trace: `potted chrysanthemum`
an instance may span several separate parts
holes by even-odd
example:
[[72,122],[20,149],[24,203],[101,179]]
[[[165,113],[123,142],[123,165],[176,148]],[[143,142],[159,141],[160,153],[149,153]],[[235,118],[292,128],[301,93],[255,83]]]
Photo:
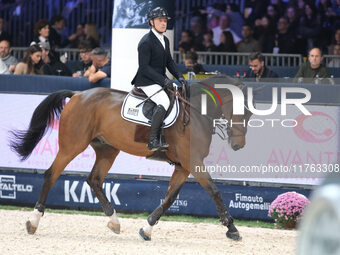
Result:
[[272,217],[275,221],[275,225],[279,228],[289,228],[287,229],[295,228],[296,224],[300,220],[304,210],[309,203],[309,200],[303,195],[296,192],[287,192],[277,196],[277,197],[271,204],[269,208],[268,216]]

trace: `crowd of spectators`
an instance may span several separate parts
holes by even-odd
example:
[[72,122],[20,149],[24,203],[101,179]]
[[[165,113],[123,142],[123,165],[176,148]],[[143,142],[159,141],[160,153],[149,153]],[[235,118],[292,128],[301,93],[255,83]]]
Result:
[[[96,82],[111,75],[111,63],[104,50],[100,47],[100,43],[98,30],[95,23],[79,24],[75,32],[67,37],[63,33],[66,22],[65,18],[61,15],[56,15],[49,21],[42,19],[36,22],[34,26],[34,36],[33,41],[28,44],[22,60],[18,61],[15,57],[11,55],[11,36],[3,30],[3,19],[0,18],[0,74],[56,75],[61,76],[86,77],[91,82]],[[60,56],[56,50],[64,47],[78,48],[80,52],[80,61],[74,64],[72,70],[66,64],[67,60],[67,56]]]
[[308,51],[315,47],[319,47],[324,53],[333,54],[334,45],[340,44],[340,0],[247,0],[245,3],[244,11],[241,13],[238,5],[230,3],[224,4],[216,4],[203,9],[198,9],[193,12],[190,22],[190,30],[183,31],[179,46],[179,50],[184,53],[190,50],[201,51],[234,52],[252,52],[259,51],[263,53],[275,53],[300,54],[307,56]]
[[[178,44],[178,49],[184,54],[187,70],[197,73],[205,71],[199,63],[196,51],[258,53],[295,53],[307,56],[311,49],[319,48],[322,57],[322,52],[333,55],[340,55],[340,0],[246,0],[244,11],[240,11],[239,6],[228,1],[224,4],[217,4],[203,8],[198,8],[193,10],[190,21],[190,29],[181,31],[181,39]],[[49,21],[42,19],[37,22],[34,27],[34,40],[27,45],[24,58],[20,62],[11,55],[11,36],[4,29],[4,20],[0,17],[0,73],[57,75],[79,77],[90,77],[89,72],[98,72],[104,65],[106,72],[100,76],[110,77],[107,66],[111,64],[100,45],[98,30],[95,23],[79,24],[73,34],[69,35],[64,34],[66,19],[61,15],[56,15]],[[65,64],[66,59],[59,55],[56,49],[65,47],[76,48],[80,50],[80,61],[70,70],[69,66]],[[255,64],[250,63],[255,61],[261,73],[268,70],[264,67],[260,68],[263,62],[262,57],[255,54],[255,59],[248,58],[251,70],[247,73],[255,75]],[[340,59],[335,58],[326,65],[333,67],[340,67]]]

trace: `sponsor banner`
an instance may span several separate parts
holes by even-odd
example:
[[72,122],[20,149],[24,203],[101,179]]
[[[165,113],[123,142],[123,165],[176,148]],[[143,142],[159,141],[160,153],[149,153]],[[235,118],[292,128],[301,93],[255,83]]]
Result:
[[[7,94],[0,94],[0,115],[1,119],[0,136],[0,141],[3,145],[0,150],[1,154],[0,161],[0,167],[39,169],[44,170],[49,168],[58,152],[58,132],[59,124],[58,120],[42,139],[33,151],[30,157],[25,161],[20,161],[18,157],[8,146],[10,142],[9,137],[9,131],[17,129],[27,130],[30,120],[35,109],[38,105],[46,96],[42,95],[29,95]],[[133,156],[123,152],[120,152],[113,165],[109,173],[118,174],[146,175],[161,176],[171,176],[173,171],[173,167],[167,163],[148,160],[143,157]],[[65,170],[87,172],[91,171],[95,161],[95,153],[90,145],[85,150],[69,163]]]
[[[238,151],[233,151],[227,141],[223,141],[216,135],[213,136],[209,154],[204,160],[205,165],[204,169],[199,169],[209,171],[214,179],[228,179],[232,178],[236,179],[257,181],[290,183],[311,184],[319,184],[323,178],[332,172],[339,173],[339,164],[334,164],[340,162],[339,137],[339,125],[340,107],[330,106],[319,106],[307,105],[306,108],[313,114],[308,116],[302,114],[295,106],[287,106],[287,116],[282,116],[279,109],[270,116],[263,116],[253,115],[247,126],[248,130],[245,147]],[[257,108],[264,109],[268,109],[268,104],[256,104]]]
[[[289,119],[294,119],[300,124],[295,127],[285,127],[293,122],[282,123],[276,119],[282,119],[279,111],[269,117],[276,121],[266,120],[266,116],[253,116],[246,138],[246,146],[237,152],[233,151],[227,141],[221,140],[218,135],[214,135],[210,153],[204,162],[210,166],[226,166],[240,170],[242,166],[245,170],[249,168],[270,165],[277,167],[292,166],[297,171],[305,171],[307,167],[315,169],[321,164],[326,166],[326,170],[331,170],[331,164],[340,160],[339,146],[339,107],[333,106],[315,106],[307,105],[308,110],[313,114],[309,116],[305,116],[291,105],[287,109]],[[58,151],[58,120],[42,139],[33,151],[31,156],[25,161],[21,162],[15,153],[7,146],[10,142],[9,137],[9,131],[15,129],[27,129],[34,110],[46,96],[42,95],[0,94],[0,116],[2,120],[0,130],[0,143],[6,145],[1,147],[0,166],[8,168],[48,169],[52,163]],[[142,176],[154,176],[171,177],[174,168],[167,163],[148,160],[142,157],[133,156],[121,151],[109,172],[115,174],[128,174]],[[270,178],[264,174],[260,173],[255,177],[247,179],[247,175],[239,175],[237,179],[264,182],[304,184],[318,184],[321,179],[306,176],[297,178],[284,178],[279,174],[275,178]],[[88,172],[92,169],[95,159],[95,152],[90,146],[80,154],[66,167],[65,171],[77,171]],[[215,171],[211,173],[214,179],[232,179],[225,169],[220,170],[216,167]],[[269,104],[257,104],[257,108],[267,109]]]
[[[127,180],[111,179],[107,178],[103,185],[103,190],[109,200],[119,212],[129,212],[133,211],[144,212],[151,212],[159,205],[163,202],[168,188],[168,181]],[[295,191],[308,196],[311,191],[307,190],[288,189],[267,187],[255,187],[217,184],[220,190],[225,203],[230,212],[233,217],[255,219],[269,220],[268,213],[269,205],[279,194],[290,191]],[[98,200],[87,183],[85,177],[61,175],[49,193],[46,205],[51,206],[71,207],[94,208],[101,208]],[[10,202],[15,203],[35,204],[39,196],[44,177],[43,174],[35,174],[4,171],[0,176],[0,203]],[[168,213],[173,214],[183,214],[204,216],[217,216],[216,206],[208,194],[198,183],[192,182],[184,183],[184,185],[172,206],[169,208]]]

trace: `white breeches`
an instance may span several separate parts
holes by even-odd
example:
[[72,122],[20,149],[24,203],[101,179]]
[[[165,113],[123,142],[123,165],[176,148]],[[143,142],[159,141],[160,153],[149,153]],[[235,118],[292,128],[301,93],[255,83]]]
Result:
[[161,86],[157,84],[152,84],[154,85],[142,86],[137,88],[141,89],[149,98],[152,94],[151,100],[158,105],[162,105],[166,111],[167,110],[168,110],[170,103],[169,97],[168,96],[164,90],[162,90],[158,93],[154,95],[153,94],[160,90],[162,88]]

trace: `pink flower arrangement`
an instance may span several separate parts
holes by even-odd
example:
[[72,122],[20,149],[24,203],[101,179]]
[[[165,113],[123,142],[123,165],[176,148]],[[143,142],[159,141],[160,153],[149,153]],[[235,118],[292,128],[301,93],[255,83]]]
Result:
[[302,216],[304,210],[309,203],[309,200],[304,195],[294,192],[287,192],[277,196],[277,197],[271,204],[269,208],[268,216],[273,218],[277,227],[284,228],[294,228],[297,222],[299,222]]

